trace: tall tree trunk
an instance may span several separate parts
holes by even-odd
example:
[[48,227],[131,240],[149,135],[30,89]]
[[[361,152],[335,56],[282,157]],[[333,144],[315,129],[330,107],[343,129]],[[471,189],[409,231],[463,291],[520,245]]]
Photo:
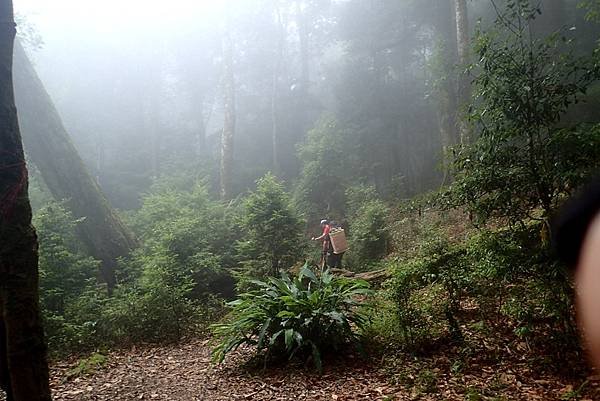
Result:
[[305,0],[298,0],[296,3],[296,8],[300,53],[300,65],[301,69],[300,76],[300,88],[299,92],[300,98],[298,114],[300,118],[300,122],[298,135],[298,139],[303,138],[309,125],[309,111],[310,67],[310,47],[309,26],[308,9]]
[[49,376],[39,307],[38,288],[38,270],[37,237],[31,222],[32,215],[28,195],[28,176],[19,129],[13,91],[12,72],[13,49],[15,34],[14,16],[11,0],[0,0],[0,343],[0,386],[6,391],[9,401],[51,401],[49,385]]
[[160,176],[160,154],[161,144],[159,130],[160,119],[159,112],[160,112],[158,104],[158,94],[151,91],[147,99],[146,106],[147,108],[145,112],[145,133],[149,136],[151,148],[151,168],[152,178],[155,179]]
[[[438,103],[438,123],[440,131],[440,140],[443,154],[448,148],[460,142],[460,134],[457,119],[459,115],[457,100],[458,78],[454,73],[457,63],[458,56],[457,53],[458,48],[457,41],[455,15],[455,5],[450,1],[441,3],[442,10],[437,25],[437,33],[441,43],[440,48],[441,68],[440,72],[442,81],[440,81]],[[444,169],[445,177],[447,177],[447,169]]]
[[91,176],[76,150],[48,94],[21,46],[17,40],[15,47],[15,87],[16,99],[20,112],[20,123],[26,150],[32,161],[38,167],[47,186],[57,200],[65,200],[68,207],[75,217],[84,219],[77,227],[79,237],[91,255],[101,261],[101,275],[110,292],[116,284],[115,271],[117,258],[127,255],[137,244],[133,234],[126,228],[101,191],[95,179]]
[[471,93],[469,76],[464,71],[469,62],[469,51],[470,43],[469,36],[468,13],[466,0],[454,0],[456,20],[457,46],[459,72],[457,93],[459,113],[462,114],[458,118],[460,137],[461,143],[468,143],[471,139],[470,129],[466,118],[464,115],[466,107],[470,101]]
[[300,50],[301,74],[300,82],[301,88],[305,95],[307,95],[310,83],[310,69],[309,38],[309,31],[307,10],[303,9],[304,1],[296,1],[297,15],[297,19]]
[[224,124],[222,132],[221,145],[220,187],[221,198],[225,200],[231,198],[232,184],[234,140],[236,119],[235,96],[235,79],[233,67],[233,42],[229,32],[225,32],[223,39],[223,62],[224,67],[223,71],[224,77],[223,81],[224,95]]
[[278,82],[280,77],[282,68],[285,38],[285,28],[282,20],[281,11],[278,3],[275,3],[275,12],[277,20],[278,33],[276,53],[274,59],[272,82],[271,105],[272,131],[272,163],[273,173],[277,175],[280,169],[280,165],[278,157],[279,136],[278,117],[278,110],[279,86]]

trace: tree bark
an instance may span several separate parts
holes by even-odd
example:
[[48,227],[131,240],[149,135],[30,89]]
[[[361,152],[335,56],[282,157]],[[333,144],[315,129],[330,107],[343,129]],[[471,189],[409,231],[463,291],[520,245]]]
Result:
[[12,74],[13,49],[15,34],[14,14],[11,0],[0,0],[0,343],[0,386],[6,391],[9,401],[51,401],[49,385],[49,377],[43,333],[39,310],[37,237],[31,222],[32,215],[28,195],[28,176],[15,107]]
[[116,284],[115,271],[117,258],[127,255],[137,244],[133,234],[126,228],[101,191],[99,186],[84,164],[64,127],[59,115],[23,49],[17,40],[15,47],[15,66],[14,71],[16,100],[20,111],[20,124],[27,153],[34,164],[38,167],[47,186],[57,200],[65,200],[68,207],[75,217],[84,219],[77,227],[78,235],[90,254],[101,261],[101,277],[106,282],[110,293]]
[[232,185],[234,141],[236,121],[235,94],[235,79],[233,67],[233,42],[229,32],[225,32],[223,39],[223,70],[224,78],[223,82],[224,96],[224,124],[222,132],[221,145],[220,185],[221,199],[226,200],[231,198]]
[[466,0],[454,0],[456,20],[457,48],[459,71],[457,95],[459,113],[458,122],[461,143],[469,143],[471,134],[466,117],[464,116],[465,108],[470,101],[471,91],[469,77],[464,71],[465,67],[469,64],[469,51],[470,43],[469,36],[468,13]]

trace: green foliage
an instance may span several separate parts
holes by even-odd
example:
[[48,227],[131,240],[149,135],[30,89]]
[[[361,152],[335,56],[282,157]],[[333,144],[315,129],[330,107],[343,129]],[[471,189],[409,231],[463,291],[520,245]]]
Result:
[[348,264],[356,269],[365,270],[369,263],[373,263],[379,260],[387,254],[389,238],[386,219],[389,214],[389,210],[385,203],[377,198],[377,193],[374,187],[357,186],[349,188],[346,192],[348,202],[348,213],[350,224],[350,247],[352,251],[349,256]]
[[238,300],[228,303],[232,310],[229,322],[212,326],[221,343],[214,349],[214,360],[220,361],[242,344],[249,344],[255,346],[259,352],[266,349],[268,355],[286,355],[291,359],[295,354],[310,354],[316,367],[320,371],[322,367],[322,354],[326,351],[336,350],[349,343],[355,343],[360,339],[354,331],[365,326],[367,319],[364,309],[359,308],[359,297],[371,294],[367,282],[335,277],[326,270],[318,277],[306,264],[296,277],[292,279],[282,272],[281,278],[270,278],[266,281],[252,281],[256,289],[240,295]]
[[345,192],[348,175],[351,155],[346,152],[347,147],[344,141],[344,131],[338,122],[332,116],[324,116],[318,121],[313,129],[309,131],[307,137],[304,142],[298,146],[299,159],[303,162],[303,168],[296,187],[295,200],[301,210],[305,212],[309,221],[317,221],[325,215],[332,216],[343,214],[345,206]]
[[436,373],[431,370],[427,369],[422,369],[419,373],[415,380],[415,386],[418,391],[422,393],[434,393],[438,392],[438,378]]
[[78,362],[77,366],[67,371],[66,376],[68,379],[76,377],[84,376],[93,373],[98,369],[104,366],[108,360],[107,356],[97,352],[95,352],[88,357],[82,359]]
[[233,281],[231,270],[235,265],[237,256],[231,244],[235,242],[237,211],[234,206],[224,205],[211,199],[204,183],[193,183],[187,188],[180,189],[177,181],[164,180],[155,186],[153,192],[144,197],[142,207],[131,219],[132,224],[143,241],[143,245],[122,270],[134,275],[133,279],[143,279],[144,269],[161,269],[161,273],[155,272],[146,274],[158,274],[163,278],[183,287],[193,283],[188,295],[193,298],[200,299],[214,295],[229,297],[233,296]]
[[586,19],[593,21],[600,22],[600,1],[596,0],[581,0],[578,5],[578,7],[587,9]]
[[[425,347],[434,340],[448,336],[455,339],[461,338],[464,321],[463,304],[477,305],[480,321],[469,326],[471,330],[479,331],[487,335],[492,328],[485,325],[486,319],[504,319],[518,337],[524,338],[531,343],[543,343],[544,347],[555,346],[559,349],[573,347],[577,341],[572,301],[573,293],[572,282],[565,267],[554,262],[539,240],[539,232],[542,224],[529,224],[522,228],[505,228],[493,230],[476,230],[468,234],[465,239],[449,239],[442,227],[432,228],[430,219],[423,219],[424,227],[419,229],[420,243],[416,251],[389,262],[394,270],[393,278],[386,283],[389,298],[395,305],[394,315],[395,335],[400,344],[413,349]],[[384,320],[390,328],[390,316],[376,317]]]
[[211,200],[204,185],[192,185],[191,189],[180,189],[173,180],[163,180],[144,200],[142,209],[129,217],[144,244],[128,258],[120,261],[118,272],[120,284],[111,298],[107,297],[104,289],[97,285],[95,277],[99,266],[98,262],[84,255],[75,233],[77,222],[60,204],[51,203],[36,212],[35,221],[40,241],[40,293],[49,347],[53,354],[90,349],[97,346],[146,341],[174,341],[212,321],[221,308],[217,295],[233,296],[234,281],[227,269],[235,264],[235,254],[231,249],[235,210]]
[[102,320],[99,329],[105,337],[116,343],[129,343],[143,341],[155,342],[162,341],[175,341],[191,331],[203,318],[206,313],[197,300],[192,297],[194,282],[190,275],[183,275],[179,270],[178,262],[170,255],[164,255],[159,256],[155,254],[145,264],[140,279],[132,286],[123,286],[119,288],[113,297],[105,302],[102,312]]
[[79,349],[85,346],[88,342],[93,341],[95,316],[81,316],[75,306],[80,298],[92,291],[99,291],[94,283],[99,266],[99,262],[84,255],[81,244],[77,239],[75,233],[76,226],[79,222],[59,203],[51,202],[36,212],[33,222],[36,227],[40,244],[39,255],[40,300],[48,344],[51,350],[64,349]]
[[399,262],[395,268],[393,279],[388,284],[391,291],[391,296],[396,305],[398,328],[404,342],[410,347],[418,347],[425,338],[434,338],[442,334],[445,326],[440,326],[441,322],[446,321],[453,338],[460,339],[462,335],[457,320],[457,314],[460,306],[460,302],[469,286],[468,268],[464,262],[465,250],[451,243],[440,232],[432,231],[424,240],[416,257],[407,261]]
[[598,63],[591,57],[576,57],[572,42],[558,32],[543,40],[532,38],[529,27],[539,11],[524,0],[509,0],[505,13],[499,16],[495,29],[485,32],[478,30],[475,41],[476,62],[471,69],[477,74],[474,79],[474,99],[470,117],[478,129],[478,137],[473,143],[457,148],[453,167],[454,182],[447,198],[451,205],[466,205],[477,223],[483,223],[494,217],[506,218],[511,222],[522,222],[531,218],[547,220],[563,197],[579,186],[599,164],[600,156],[600,136],[598,127],[582,125],[561,126],[561,118],[570,106],[578,102],[587,89],[598,77]]
[[257,181],[257,188],[243,202],[243,211],[240,223],[243,233],[236,246],[242,268],[241,272],[243,277],[261,278],[270,275],[277,275],[282,268],[294,265],[299,261],[303,260],[306,243],[301,231],[302,223],[295,213],[291,206],[290,201],[281,183],[272,174],[268,174]]

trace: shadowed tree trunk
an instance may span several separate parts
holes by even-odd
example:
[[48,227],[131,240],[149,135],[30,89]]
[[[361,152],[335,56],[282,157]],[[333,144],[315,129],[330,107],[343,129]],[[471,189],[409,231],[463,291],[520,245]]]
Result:
[[[471,94],[469,76],[463,71],[469,62],[469,49],[470,45],[469,34],[468,13],[466,0],[454,0],[456,20],[457,46],[458,61],[459,69],[457,96],[459,111],[460,114],[466,110],[463,110],[469,102]],[[470,140],[471,133],[465,116],[459,115],[458,120],[461,143],[468,143]]]
[[136,241],[132,233],[126,228],[101,191],[96,181],[85,166],[64,127],[59,115],[18,40],[15,45],[15,63],[14,74],[16,99],[20,113],[20,124],[27,153],[34,164],[38,167],[47,186],[57,200],[65,200],[68,207],[75,217],[84,219],[77,227],[79,237],[91,255],[101,261],[101,277],[107,284],[109,291],[116,285],[115,272],[117,258],[127,255],[136,245]]
[[12,63],[15,28],[12,4],[11,0],[0,0],[0,385],[6,392],[9,401],[50,401],[49,377],[43,333],[39,309],[37,236],[31,224],[31,209],[28,196],[28,175],[20,135],[14,99],[12,76]]
[[221,145],[220,185],[221,198],[225,200],[231,198],[233,166],[233,150],[234,142],[236,117],[235,102],[235,78],[233,68],[233,43],[230,33],[226,32],[223,38],[223,71],[224,77],[223,81],[224,97],[224,124],[222,132]]

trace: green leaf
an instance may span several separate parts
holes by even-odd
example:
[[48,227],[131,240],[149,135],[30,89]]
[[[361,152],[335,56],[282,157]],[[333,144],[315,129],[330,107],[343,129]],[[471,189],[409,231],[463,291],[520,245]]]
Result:
[[299,273],[299,278],[306,277],[308,278],[313,282],[317,283],[319,281],[318,279],[312,270],[308,267],[308,263],[305,263],[303,267],[301,269]]
[[292,329],[286,329],[285,332],[285,343],[286,349],[291,350],[293,344],[294,334],[294,330]]

